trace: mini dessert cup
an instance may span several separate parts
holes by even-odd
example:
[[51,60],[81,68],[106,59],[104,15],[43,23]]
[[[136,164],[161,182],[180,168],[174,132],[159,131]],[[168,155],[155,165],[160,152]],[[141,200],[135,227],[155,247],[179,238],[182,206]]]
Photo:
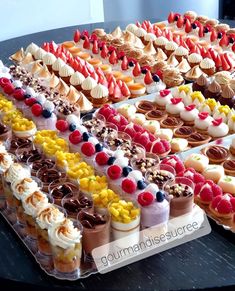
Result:
[[45,165],[43,168],[39,169],[36,175],[36,177],[42,181],[42,190],[47,193],[49,193],[49,185],[54,181],[60,179],[61,183],[63,183],[66,179],[66,173],[64,172],[59,171],[55,168],[48,169]]
[[102,115],[98,114],[89,113],[85,115],[81,118],[81,124],[86,127],[89,132],[90,132],[94,129],[100,128],[98,129],[100,129],[105,126],[105,119]]
[[118,147],[118,149],[120,149],[124,152],[124,156],[130,159],[133,158],[135,158],[140,159],[145,157],[146,153],[146,151],[144,147],[140,144],[132,142],[130,145],[127,145],[123,144]]
[[131,158],[130,163],[131,167],[135,170],[137,170],[141,171],[143,175],[145,175],[147,171],[148,171],[155,167],[160,163],[160,159],[159,158],[156,154],[151,153],[147,153],[146,152],[145,157],[141,158],[137,158],[135,157]]
[[158,189],[163,189],[166,183],[170,181],[170,182],[174,181],[176,174],[175,170],[172,166],[165,164],[159,164],[158,166],[151,169],[146,172],[145,176],[146,180],[150,183],[154,183],[160,188]]
[[11,140],[12,136],[12,132],[10,128],[7,126],[1,123],[0,124],[0,141],[4,142],[8,140]]
[[[49,229],[48,233],[49,239],[51,245],[53,261],[54,265],[54,273],[57,278],[78,279],[80,276],[80,267],[82,252],[82,246],[81,239],[83,228],[81,224],[78,220],[73,220],[65,219],[64,222]],[[56,234],[61,242],[61,244],[59,243],[55,239]],[[71,240],[70,234],[72,234],[72,238]]]
[[135,244],[139,242],[140,218],[140,209],[138,205],[135,201],[130,200],[130,198],[125,198],[115,202],[111,202],[108,208],[111,215],[111,231],[113,240],[118,240],[116,242],[118,246],[126,247],[126,244],[131,245]]
[[189,179],[185,177],[176,177],[174,181],[170,182],[167,182],[164,186],[164,190],[169,194],[170,198],[170,216],[175,217],[183,215],[191,212],[193,208],[194,195],[194,183]]
[[63,198],[69,194],[73,195],[74,196],[79,196],[79,187],[77,184],[67,181],[61,182],[61,180],[55,180],[49,184],[48,191],[49,189],[49,194],[53,197],[55,205],[62,206],[62,204],[61,203]]
[[118,132],[116,137],[114,139],[112,136],[108,136],[104,139],[104,143],[106,147],[110,150],[114,151],[118,149],[120,146],[124,146],[131,147],[131,137],[126,133],[122,132]]
[[100,142],[104,142],[104,140],[108,138],[111,139],[115,139],[117,137],[118,133],[118,129],[116,125],[112,123],[106,122],[104,126],[102,128],[98,127],[99,128],[93,128],[91,131],[91,132]]
[[31,171],[31,175],[35,177],[37,173],[41,168],[46,167],[49,169],[55,168],[55,162],[49,159],[45,159],[42,155],[41,159],[37,160],[35,160],[34,156],[32,156],[27,159],[27,165],[30,167]]
[[69,193],[62,199],[61,203],[63,210],[64,208],[66,212],[68,217],[72,219],[77,219],[79,212],[83,210],[91,214],[94,213],[94,206],[93,202],[91,198],[89,198],[81,193]]
[[66,212],[61,207],[50,205],[52,206],[50,206],[39,213],[36,219],[37,242],[38,247],[38,251],[36,255],[37,259],[43,267],[47,270],[48,270],[52,271],[54,267],[53,262],[51,245],[49,241],[48,232],[49,225],[53,225],[55,223],[59,223],[63,221],[66,217]]
[[17,148],[15,154],[16,154],[16,158],[19,163],[24,163],[26,164],[28,159],[31,158],[31,161],[36,161],[41,159],[42,158],[42,154],[41,151],[40,151],[34,147],[33,143],[30,147],[25,147],[25,145],[23,145]]
[[93,260],[92,256],[92,252],[95,248],[108,244],[110,241],[110,224],[111,218],[109,213],[102,214],[96,213],[92,214],[85,211],[80,211],[78,215],[78,219],[81,223],[83,227],[83,234],[82,241],[83,249],[85,257],[85,261],[88,261]]
[[37,125],[37,129],[40,130],[46,129],[51,130],[56,130],[56,125],[57,117],[53,112],[51,116],[52,117],[46,118],[42,116],[41,116],[34,118],[34,121]]
[[32,141],[29,139],[27,139],[14,137],[10,140],[9,139],[6,141],[7,147],[7,151],[10,153],[15,154],[17,149],[22,146],[24,146],[26,148],[31,148],[32,146]]

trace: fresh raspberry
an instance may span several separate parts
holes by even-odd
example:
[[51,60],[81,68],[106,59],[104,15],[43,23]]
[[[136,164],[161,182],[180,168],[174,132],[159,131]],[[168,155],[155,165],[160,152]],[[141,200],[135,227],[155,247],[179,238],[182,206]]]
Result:
[[64,132],[69,128],[69,125],[67,121],[65,120],[58,120],[56,123],[56,127],[59,131]]
[[232,206],[233,211],[235,212],[235,197],[232,197],[230,200],[230,202]]
[[116,165],[113,165],[109,167],[107,171],[108,176],[113,180],[119,179],[121,177],[122,173],[122,168],[120,166]]
[[87,156],[89,157],[93,155],[96,151],[94,144],[90,142],[87,142],[83,143],[83,144],[81,148],[82,153]]
[[149,142],[145,147],[146,151],[150,153],[152,148],[153,143],[151,142]]
[[212,186],[213,196],[215,197],[219,195],[222,195],[223,193],[223,192],[220,186],[219,186],[215,184]]
[[121,117],[118,113],[117,115],[110,115],[107,120],[109,122],[115,124],[118,128],[119,130],[121,126]]
[[133,129],[137,132],[143,133],[145,130],[141,125],[135,124],[133,125]]
[[109,155],[106,153],[102,151],[98,153],[97,154],[95,158],[96,163],[101,166],[106,165],[107,165],[108,159],[109,159]]
[[72,132],[69,136],[69,141],[73,144],[78,144],[82,139],[82,137],[80,131],[76,130]]
[[115,109],[111,108],[110,105],[104,105],[103,107],[99,109],[98,113],[104,116],[106,120],[108,119],[110,115],[112,115],[116,114],[116,113]]
[[25,104],[30,107],[35,103],[38,101],[34,98],[32,97],[30,98],[28,98],[24,100]]
[[19,101],[24,100],[24,95],[25,93],[23,89],[19,88],[17,89],[15,89],[13,93],[13,97],[17,100]]
[[141,142],[141,137],[142,133],[140,132],[136,132],[134,140],[134,142],[139,143]]
[[200,196],[200,199],[203,201],[208,202],[212,201],[213,197],[213,193],[212,188],[208,185],[209,186],[204,185],[201,189],[200,194],[199,192]]
[[43,109],[41,105],[37,103],[35,103],[31,108],[31,110],[34,116],[38,116],[37,117],[41,115],[43,111]]
[[14,87],[12,84],[13,83],[9,83],[7,84],[3,87],[3,89],[4,93],[9,94],[9,95],[13,93],[15,88]]
[[217,208],[218,212],[222,214],[227,214],[231,213],[233,209],[232,210],[232,206],[230,202],[231,201],[225,200],[227,199],[223,199],[218,203]]
[[165,151],[169,151],[171,148],[169,141],[165,140],[166,139],[162,139],[160,140],[165,149]]
[[157,154],[161,154],[165,153],[165,149],[163,145],[160,141],[159,141],[155,143],[152,148],[152,152]]
[[1,78],[0,79],[0,85],[2,88],[6,86],[7,84],[11,84],[11,83],[10,79],[3,77]]
[[147,135],[143,134],[142,134],[140,139],[139,142],[139,143],[145,147],[149,142],[150,141]]
[[136,190],[137,189],[137,185],[135,181],[132,179],[127,178],[123,180],[122,183],[122,187],[123,191],[129,194],[133,194]]
[[148,192],[144,192],[138,195],[138,199],[137,199],[139,204],[142,206],[147,206],[151,204],[153,202],[154,198],[152,194],[153,193]]
[[185,168],[183,163],[181,162],[177,162],[175,168],[176,173],[183,171],[184,171]]
[[129,122],[128,121],[124,116],[120,115],[120,126],[127,125],[128,125]]
[[204,184],[205,183],[197,183],[195,186],[194,190],[194,194],[197,195],[199,194],[201,189]]
[[193,178],[193,182],[196,183],[200,183],[205,181],[205,180],[204,176],[198,173],[195,173]]
[[157,141],[156,140],[156,137],[151,133],[148,133],[150,141],[153,142]]
[[132,128],[128,126],[126,126],[124,130],[125,134],[126,133],[134,139],[136,134],[135,130]]
[[211,207],[214,209],[217,207],[218,203],[222,200],[223,196],[221,195],[217,195],[219,196],[214,197],[211,203]]

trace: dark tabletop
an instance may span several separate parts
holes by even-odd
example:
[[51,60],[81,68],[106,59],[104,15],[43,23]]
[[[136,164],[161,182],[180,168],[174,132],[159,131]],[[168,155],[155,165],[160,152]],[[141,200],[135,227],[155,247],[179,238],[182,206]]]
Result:
[[[108,290],[179,290],[216,288],[229,289],[234,290],[235,286],[235,235],[212,222],[212,232],[206,236],[156,255],[122,268],[103,275],[99,274],[92,275],[88,278],[72,282],[64,281],[60,281],[46,275],[37,265],[31,255],[1,216],[0,218],[0,286],[5,285],[9,287],[17,287],[24,290],[81,290],[85,289]],[[71,40],[74,31],[76,27],[65,28],[42,32],[12,39],[6,41],[0,42],[0,58],[5,63],[10,64],[8,57],[21,47],[26,47],[29,43],[34,42],[39,45],[46,41],[50,41],[61,42],[67,40]],[[105,28],[109,32],[113,30],[118,24],[117,23],[99,23],[79,26],[78,28],[92,30],[99,27]],[[120,24],[122,28],[129,22]]]

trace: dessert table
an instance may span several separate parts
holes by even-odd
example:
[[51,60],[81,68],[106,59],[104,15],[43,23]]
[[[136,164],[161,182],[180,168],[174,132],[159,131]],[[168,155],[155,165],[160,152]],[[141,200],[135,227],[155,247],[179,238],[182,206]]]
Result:
[[[64,289],[71,290],[93,289],[102,290],[180,290],[214,288],[218,287],[222,289],[234,289],[235,285],[235,235],[219,226],[211,220],[212,231],[209,235],[187,243],[164,252],[146,259],[106,274],[96,274],[84,279],[73,282],[64,281],[60,281],[46,275],[35,262],[20,240],[6,223],[2,217],[0,217],[0,283],[10,287],[21,287],[25,290],[60,290]],[[72,39],[73,33],[76,27],[67,27],[28,35],[0,42],[0,58],[5,64],[10,65],[8,57],[21,47],[26,47],[29,43],[34,42],[40,46],[44,41],[49,41],[53,40],[59,42]],[[130,20],[125,23],[99,23],[78,26],[81,30],[86,29],[90,31],[96,28],[103,28],[107,31],[111,31],[118,25],[124,28],[126,24],[131,22]]]

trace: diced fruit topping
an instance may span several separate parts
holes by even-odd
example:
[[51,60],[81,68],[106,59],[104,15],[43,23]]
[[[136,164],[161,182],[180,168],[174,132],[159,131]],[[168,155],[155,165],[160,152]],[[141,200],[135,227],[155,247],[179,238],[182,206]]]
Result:
[[148,206],[152,204],[154,200],[154,195],[153,197],[152,193],[148,192],[144,192],[138,195],[138,203],[142,206]]

